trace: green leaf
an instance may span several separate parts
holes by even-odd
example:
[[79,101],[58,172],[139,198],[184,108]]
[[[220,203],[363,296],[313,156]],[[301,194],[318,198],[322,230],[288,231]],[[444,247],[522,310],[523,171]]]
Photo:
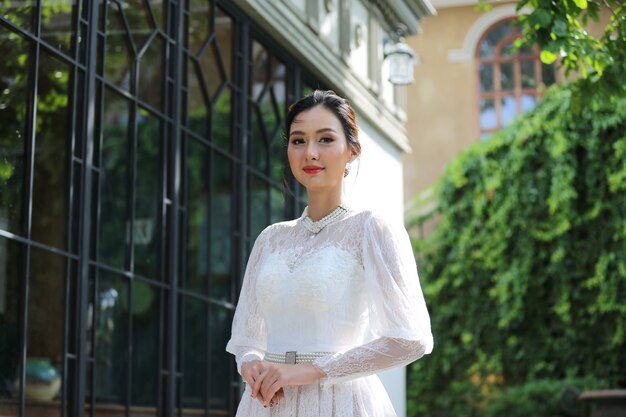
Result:
[[575,5],[581,9],[587,9],[588,5],[588,4],[587,0],[574,0]]
[[547,51],[543,50],[545,51],[541,51],[540,58],[543,63],[548,64],[552,64],[557,58],[557,54]]
[[534,19],[536,23],[537,23],[542,27],[548,27],[552,21],[552,17],[550,13],[544,9],[537,9],[531,14]]
[[562,37],[566,36],[567,32],[567,23],[563,20],[559,20],[555,21],[552,29],[552,33],[558,37]]
[[7,162],[0,162],[0,177],[3,181],[7,181],[11,178],[12,174],[13,176],[14,166]]

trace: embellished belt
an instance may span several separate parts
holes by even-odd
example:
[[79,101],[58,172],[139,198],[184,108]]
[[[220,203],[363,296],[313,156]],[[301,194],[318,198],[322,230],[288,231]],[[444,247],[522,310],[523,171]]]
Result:
[[271,353],[269,352],[265,353],[264,360],[270,362],[274,363],[291,364],[310,363],[319,358],[333,354],[330,352],[314,352],[302,353],[294,351],[289,351],[284,353]]

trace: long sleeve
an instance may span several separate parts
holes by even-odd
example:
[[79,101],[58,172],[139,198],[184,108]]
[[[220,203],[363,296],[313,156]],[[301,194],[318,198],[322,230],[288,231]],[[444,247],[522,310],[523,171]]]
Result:
[[393,226],[375,216],[368,219],[364,226],[362,251],[369,308],[369,318],[371,341],[355,348],[316,360],[314,364],[327,374],[320,383],[325,386],[368,375],[381,371],[405,365],[432,351],[433,345],[429,315],[419,282],[416,266],[408,234],[402,226]]
[[255,242],[247,264],[242,286],[232,325],[231,337],[226,346],[226,351],[235,355],[238,371],[241,372],[241,365],[245,362],[251,360],[263,360],[267,344],[266,329],[265,322],[259,308],[256,293],[256,287],[258,271],[267,239],[267,228],[259,236]]

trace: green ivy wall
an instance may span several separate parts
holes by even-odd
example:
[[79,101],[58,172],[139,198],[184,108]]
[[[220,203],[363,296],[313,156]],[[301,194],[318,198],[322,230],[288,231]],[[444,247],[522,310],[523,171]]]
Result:
[[623,93],[594,95],[587,79],[550,89],[540,104],[507,128],[469,148],[452,163],[438,185],[438,208],[433,213],[439,224],[433,236],[414,242],[424,289],[431,313],[435,344],[434,354],[415,363],[409,371],[408,415],[436,417],[517,416],[550,417],[567,415],[559,402],[564,386],[572,385],[579,389],[626,388],[626,98]]

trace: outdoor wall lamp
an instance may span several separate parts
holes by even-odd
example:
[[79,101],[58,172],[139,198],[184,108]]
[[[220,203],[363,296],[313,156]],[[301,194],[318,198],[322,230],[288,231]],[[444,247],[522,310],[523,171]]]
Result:
[[389,81],[395,85],[405,85],[414,83],[413,69],[415,64],[415,53],[409,45],[405,42],[404,35],[407,29],[400,25],[396,30],[394,39],[385,39],[383,46],[384,57],[389,63]]

